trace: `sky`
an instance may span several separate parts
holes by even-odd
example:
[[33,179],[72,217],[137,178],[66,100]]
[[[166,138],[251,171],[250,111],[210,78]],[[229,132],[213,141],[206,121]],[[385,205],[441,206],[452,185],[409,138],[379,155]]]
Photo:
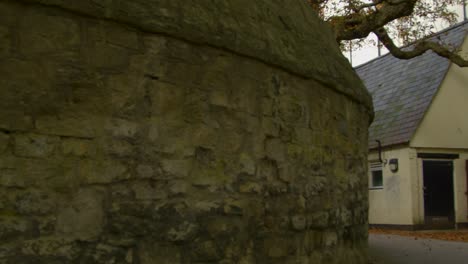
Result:
[[[378,57],[378,50],[376,46],[367,46],[369,47],[364,47],[358,50],[352,51],[352,66],[355,67],[365,63],[377,57]],[[459,5],[460,6],[454,6],[453,9],[458,15],[458,20],[460,23],[463,19],[463,6]],[[435,26],[438,31],[442,30],[448,26],[447,24],[439,24]],[[347,59],[351,61],[350,58],[350,52],[343,53]],[[384,47],[381,51],[381,55],[387,54],[388,52]],[[377,39],[375,35],[371,34],[368,38],[372,38],[376,40]]]

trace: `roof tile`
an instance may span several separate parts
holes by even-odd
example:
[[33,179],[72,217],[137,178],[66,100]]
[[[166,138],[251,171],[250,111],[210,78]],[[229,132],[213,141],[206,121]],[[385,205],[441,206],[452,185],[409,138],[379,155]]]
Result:
[[[374,121],[369,128],[369,148],[376,148],[375,140],[380,140],[384,146],[409,142],[420,123],[433,98],[442,82],[450,65],[449,61],[430,51],[422,55],[409,60],[398,59],[389,54],[383,56],[355,68],[356,72],[360,76],[373,98],[375,115]],[[468,22],[464,22],[438,33],[428,39],[432,41],[440,41],[457,47],[461,45],[468,29]]]

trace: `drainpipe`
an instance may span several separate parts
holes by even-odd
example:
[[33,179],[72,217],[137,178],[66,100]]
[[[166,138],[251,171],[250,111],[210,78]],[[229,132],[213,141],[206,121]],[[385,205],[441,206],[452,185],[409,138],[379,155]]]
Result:
[[463,0],[463,21],[466,21],[467,19],[466,4],[466,0]]
[[381,141],[379,140],[375,140],[378,144],[378,148],[379,162],[382,163],[383,163],[382,156],[382,148]]

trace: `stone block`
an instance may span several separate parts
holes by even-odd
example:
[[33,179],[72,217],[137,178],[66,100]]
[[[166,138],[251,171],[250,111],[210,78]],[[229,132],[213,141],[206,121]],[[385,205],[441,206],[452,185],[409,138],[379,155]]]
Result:
[[338,236],[336,232],[334,231],[327,231],[323,233],[323,245],[327,247],[331,247],[336,245],[338,242]]
[[265,144],[265,152],[267,157],[278,162],[284,162],[286,159],[286,146],[280,139],[274,138],[270,138],[272,139],[266,139]]
[[271,160],[265,159],[258,164],[257,175],[257,176],[263,180],[267,180],[267,182],[270,182],[274,180],[278,175],[278,166],[276,162]]
[[28,256],[47,257],[57,257],[65,259],[69,261],[74,260],[80,254],[81,250],[76,242],[71,241],[71,239],[55,237],[40,237],[42,238],[26,240],[22,244],[21,249],[21,253]]
[[306,143],[307,144],[316,144],[313,130],[309,128],[298,127],[296,128],[295,129],[295,133],[297,142],[301,142],[302,144]]
[[229,94],[228,96],[227,91],[221,90],[214,90],[210,92],[209,100],[210,104],[217,106],[225,107],[228,108],[232,107],[230,103]]
[[54,154],[59,143],[59,138],[57,137],[37,134],[27,133],[25,134],[16,134],[14,138],[14,154],[18,156],[24,157],[41,158],[45,158],[50,156]]
[[206,240],[208,241],[194,241],[192,244],[193,249],[192,250],[192,255],[193,253],[192,260],[195,262],[215,262],[220,260],[221,258],[221,253],[218,248],[218,244],[211,240]]
[[227,199],[224,204],[223,208],[223,212],[227,215],[239,215],[237,216],[243,215],[244,211],[244,202],[241,200],[231,199]]
[[137,132],[139,132],[139,125],[135,122],[123,119],[112,119],[107,121],[106,126],[106,132],[110,135],[116,138],[132,138],[136,136]]
[[[212,113],[209,113],[212,108],[219,107],[215,105],[210,106],[207,102],[201,101],[198,97],[195,99],[189,99],[190,101],[185,103],[182,110],[183,120],[189,123],[202,123],[207,124],[211,126],[213,125]],[[172,113],[177,114],[175,111]]]
[[10,30],[8,27],[0,26],[0,58],[2,59],[6,57],[10,54],[11,46],[11,37]]
[[304,115],[304,110],[302,106],[298,100],[295,100],[291,98],[282,98],[280,101],[278,113],[280,118],[285,122],[291,123],[295,123],[299,122]]
[[[0,107],[6,111],[0,115],[1,119],[0,124],[9,124],[17,127],[23,125],[27,120],[27,116],[33,115],[38,115],[41,113],[55,111],[59,102],[53,102],[55,94],[52,92],[49,75],[45,67],[36,61],[30,61],[13,58],[3,59],[0,65],[0,76],[8,76],[8,78],[3,78],[1,84],[3,89],[0,89]],[[16,120],[10,114],[13,114],[20,119]],[[19,124],[14,124],[14,122],[19,122]]]
[[116,161],[110,160],[84,160],[79,163],[79,177],[87,183],[100,183],[102,184],[125,180],[132,177],[128,168],[124,163]]
[[219,136],[215,128],[203,125],[199,125],[194,127],[192,132],[191,133],[190,139],[191,143],[195,146],[200,147],[211,149],[214,148],[219,137]]
[[[18,237],[30,237],[34,235],[32,223],[26,219],[18,217],[8,216],[0,216],[0,240],[5,242],[9,241]],[[1,259],[1,252],[0,257]]]
[[101,148],[105,154],[121,158],[123,157],[127,157],[127,158],[135,155],[136,151],[136,146],[130,142],[124,139],[112,139],[114,140],[107,139],[106,141],[101,143]]
[[262,131],[266,136],[277,137],[279,136],[280,127],[276,120],[272,118],[267,117],[263,117],[261,122],[262,126]]
[[170,245],[160,245],[156,243],[152,242],[142,242],[138,247],[137,255],[139,260],[141,264],[152,264],[156,263],[161,264],[170,264],[181,263],[182,259],[182,253],[180,248],[174,245],[168,244]]
[[322,229],[326,228],[329,224],[329,213],[325,211],[320,211],[309,214],[307,217],[307,224],[309,228],[314,229]]
[[239,185],[239,192],[244,193],[253,193],[260,194],[262,193],[264,189],[262,184],[255,182],[244,182]]
[[163,117],[170,117],[174,115],[182,114],[183,110],[183,107],[186,95],[185,94],[185,90],[173,84],[168,83],[164,82],[156,82],[158,83],[151,84],[149,92],[153,108],[152,109],[155,114],[159,114]]
[[303,186],[306,198],[310,198],[319,194],[325,190],[327,185],[328,180],[324,177],[320,177],[316,176],[317,177],[311,177],[309,181]]
[[193,169],[190,173],[190,177],[189,179],[191,183],[195,186],[200,187],[208,187],[213,190],[218,189],[224,188],[225,184],[231,180],[229,176],[225,172],[225,165],[220,162],[210,167],[197,167]]
[[73,195],[72,201],[64,207],[59,210],[57,216],[57,234],[63,235],[71,239],[77,239],[85,241],[92,241],[97,239],[103,230],[105,221],[105,214],[103,208],[103,196],[98,192],[91,189],[82,189]]
[[94,120],[94,118],[78,114],[61,113],[60,115],[46,115],[40,116],[36,118],[35,123],[37,130],[42,133],[63,136],[83,138],[94,138],[96,135],[96,128],[102,126],[102,121],[98,120]]
[[302,160],[303,156],[304,150],[302,146],[298,144],[294,144],[288,143],[286,146],[288,159],[293,160]]
[[307,226],[307,220],[306,216],[302,215],[295,215],[291,217],[291,220],[292,228],[297,231],[301,231],[305,229]]
[[184,222],[176,226],[170,228],[167,232],[167,237],[169,241],[176,242],[180,242],[189,241],[195,236],[199,229],[199,225],[185,221]]
[[167,198],[167,193],[163,187],[164,186],[158,186],[158,185],[154,183],[142,182],[136,182],[131,185],[131,189],[132,189],[135,195],[135,198],[139,200],[162,200]]
[[63,51],[78,50],[81,39],[80,29],[78,23],[72,19],[60,16],[54,16],[37,12],[31,11],[22,17],[19,27],[19,36],[20,50],[24,55],[31,56],[57,52],[58,51]]
[[241,148],[245,139],[244,135],[238,132],[230,130],[231,131],[227,131],[221,132],[223,134],[218,137],[220,147],[224,153],[237,153]]
[[285,257],[291,254],[293,254],[294,250],[294,248],[290,240],[286,238],[280,237],[269,237],[264,240],[264,248],[268,257],[274,258],[278,258]]
[[190,185],[188,182],[179,180],[180,181],[171,181],[171,183],[169,185],[169,191],[171,195],[182,195],[187,194],[187,193],[190,189]]
[[1,132],[0,133],[0,154],[1,154],[6,151],[9,145],[10,138],[9,134],[8,134]]
[[94,144],[91,140],[74,138],[62,138],[61,143],[62,154],[67,156],[68,155],[81,157],[92,156],[95,154]]
[[37,224],[37,229],[38,231],[41,236],[53,236],[55,232],[56,216],[54,215],[52,216],[48,216],[36,217],[35,220],[35,224]]
[[180,160],[162,160],[161,163],[162,169],[165,173],[178,177],[187,177],[189,174],[191,170],[192,166],[192,161],[189,159],[184,159]]
[[159,125],[154,123],[156,121],[150,121],[150,123],[148,126],[148,139],[152,142],[158,142],[156,141],[160,138]]
[[129,63],[130,55],[128,49],[98,41],[89,46],[86,52],[87,58],[89,62],[90,66],[100,69],[109,70],[120,71],[128,67]]
[[27,131],[34,128],[32,127],[34,126],[32,117],[28,115],[21,111],[10,111],[6,109],[4,110],[6,111],[0,111],[0,129],[4,129],[10,131]]
[[261,100],[261,104],[262,114],[265,116],[273,116],[274,110],[274,103],[273,99],[267,98],[262,98]]
[[220,201],[215,200],[213,201],[202,200],[200,201],[192,202],[190,203],[190,207],[194,210],[200,212],[216,212],[221,206],[222,202]]
[[[17,187],[26,187],[35,186],[37,187],[51,184],[52,179],[57,176],[63,177],[63,172],[57,161],[53,159],[47,159],[31,158],[19,157],[11,155],[5,155],[0,158],[0,170],[3,174],[0,174],[0,181],[4,186]],[[44,179],[48,179],[47,183]]]
[[53,213],[56,209],[59,201],[57,196],[52,192],[44,190],[36,190],[32,189],[21,193],[17,195],[15,203],[15,207],[18,212],[25,215],[45,215]]
[[256,163],[254,159],[249,155],[245,153],[241,153],[240,158],[240,167],[241,165],[240,171],[249,175],[254,175],[256,171]]
[[152,166],[148,165],[140,164],[138,166],[137,164],[136,170],[138,178],[148,179],[153,178],[156,174]]
[[115,45],[130,49],[136,50],[140,49],[140,43],[139,34],[135,31],[129,29],[114,25],[104,24],[105,29],[103,30],[105,33],[107,42]]

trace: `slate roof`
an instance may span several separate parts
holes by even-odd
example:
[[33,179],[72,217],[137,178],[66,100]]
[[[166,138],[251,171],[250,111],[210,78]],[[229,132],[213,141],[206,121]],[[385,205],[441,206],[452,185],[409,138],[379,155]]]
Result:
[[[431,102],[442,82],[449,68],[450,64],[448,60],[437,55],[431,51],[409,60],[398,59],[389,54],[382,56],[355,68],[356,72],[361,78],[372,96],[374,104],[375,118],[369,129],[369,149],[376,148],[377,144],[375,140],[381,140],[383,146],[408,143],[415,132]],[[458,47],[462,44],[468,30],[468,20],[429,37],[430,41],[440,41]]]

